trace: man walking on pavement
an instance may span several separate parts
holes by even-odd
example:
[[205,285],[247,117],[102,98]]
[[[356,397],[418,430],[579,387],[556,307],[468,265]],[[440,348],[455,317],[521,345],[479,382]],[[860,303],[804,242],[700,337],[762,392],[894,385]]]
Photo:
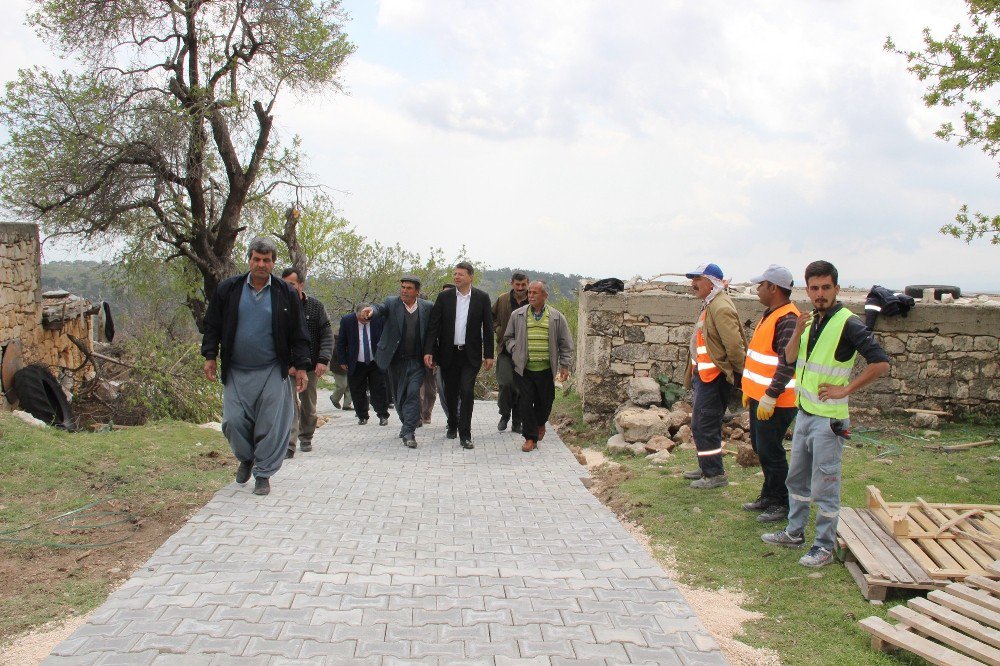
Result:
[[689,352],[689,371],[686,376],[685,387],[694,389],[693,409],[691,427],[697,451],[699,470],[684,472],[684,478],[693,479],[691,488],[708,489],[729,485],[723,466],[722,422],[733,388],[740,385],[745,358],[746,340],[736,308],[726,291],[721,268],[714,263],[701,265],[685,276],[691,280],[691,290],[704,304],[691,338]]
[[[211,297],[205,318],[201,353],[205,359],[204,370],[206,378],[213,382],[219,373],[224,386],[222,431],[239,463],[235,482],[242,484],[249,480],[252,471],[256,478],[254,494],[265,495],[270,492],[269,478],[279,470],[285,457],[293,411],[289,382],[294,382],[299,393],[306,388],[310,366],[309,340],[300,300],[294,287],[271,275],[278,249],[269,238],[256,238],[248,245],[249,272],[221,282]],[[217,364],[221,349],[221,369]]]
[[362,304],[356,308],[355,312],[343,316],[340,321],[340,334],[338,340],[337,355],[338,363],[342,370],[346,370],[349,387],[359,425],[366,425],[369,419],[369,390],[371,395],[371,402],[379,419],[379,426],[388,426],[388,396],[385,375],[375,361],[375,351],[382,335],[384,322],[383,317],[375,316],[365,322],[358,316],[368,305]]
[[429,301],[419,298],[420,280],[416,276],[406,275],[401,277],[399,296],[389,297],[381,304],[374,304],[358,313],[358,321],[367,322],[373,317],[383,317],[384,327],[376,349],[375,358],[378,367],[387,372],[393,387],[395,406],[402,425],[399,435],[407,447],[416,448],[415,430],[421,425],[421,412],[420,391],[424,378],[424,367],[421,355],[425,347],[431,315],[432,305]]
[[549,289],[543,281],[535,281],[530,284],[527,293],[529,304],[516,309],[510,316],[502,341],[511,359],[520,395],[518,405],[524,440],[522,451],[531,452],[545,436],[545,425],[550,414],[555,395],[554,379],[558,374],[559,382],[565,382],[568,377],[573,358],[573,340],[565,317],[556,309],[546,304]]
[[528,277],[524,272],[516,271],[511,276],[511,290],[499,296],[493,305],[491,310],[496,341],[496,375],[498,386],[498,404],[500,419],[497,427],[500,432],[505,431],[513,416],[512,432],[521,433],[521,419],[517,408],[518,388],[514,378],[513,365],[510,354],[506,351],[503,340],[511,314],[515,310],[526,305],[528,301]]
[[[836,300],[839,293],[838,271],[830,262],[819,260],[809,264],[805,269],[806,290],[815,310],[798,317],[793,335],[784,351],[786,362],[794,364],[798,411],[794,429],[790,467],[786,482],[789,495],[789,523],[783,531],[761,535],[765,543],[800,548],[805,544],[804,531],[809,519],[810,504],[814,502],[817,508],[816,531],[812,547],[798,562],[805,567],[821,567],[832,562],[840,505],[842,451],[849,435],[849,396],[889,372],[889,357],[860,318]],[[858,353],[864,357],[868,365],[856,378],[849,379]]]
[[[346,369],[342,369],[338,359],[334,356],[334,362],[330,369],[333,375],[334,387],[330,395],[330,400],[334,408],[349,411],[353,410],[353,400],[349,388]],[[339,329],[334,335],[334,343],[335,355],[339,342]]]
[[787,429],[795,417],[794,365],[784,361],[784,350],[793,335],[800,312],[790,299],[793,280],[791,272],[787,268],[772,264],[759,276],[750,280],[757,285],[758,298],[766,309],[756,327],[748,348],[742,380],[743,404],[749,411],[751,444],[759,459],[764,478],[763,485],[757,499],[742,505],[743,510],[758,512],[757,521],[772,522],[788,518],[788,496],[785,484],[788,468],[783,442]]
[[312,368],[307,372],[308,382],[306,389],[300,393],[293,393],[293,405],[296,409],[292,420],[286,457],[290,458],[294,456],[298,439],[301,452],[310,452],[312,448],[312,438],[316,428],[317,416],[316,404],[317,400],[317,381],[328,369],[333,351],[333,339],[332,328],[323,304],[317,299],[307,295],[304,290],[305,279],[299,269],[291,267],[282,271],[282,278],[296,289],[304,315],[310,342],[310,356]]
[[453,271],[453,279],[456,289],[441,292],[433,306],[427,338],[424,344],[424,361],[427,368],[433,368],[435,362],[440,365],[445,386],[446,412],[448,416],[447,437],[451,439],[459,437],[462,448],[472,449],[471,423],[474,404],[475,381],[481,366],[488,370],[493,367],[494,344],[490,298],[486,293],[472,286],[474,267],[469,263],[464,261],[457,264]]

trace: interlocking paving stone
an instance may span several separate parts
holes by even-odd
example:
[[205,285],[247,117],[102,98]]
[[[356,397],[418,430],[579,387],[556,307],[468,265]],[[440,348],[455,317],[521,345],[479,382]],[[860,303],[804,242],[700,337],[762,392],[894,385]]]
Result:
[[334,419],[315,433],[313,453],[297,453],[272,480],[272,493],[264,498],[251,495],[252,484],[226,486],[159,549],[81,628],[55,648],[46,663],[212,664],[608,664],[612,663],[725,664],[719,649],[671,581],[614,516],[579,481],[586,473],[551,430],[537,452],[523,454],[516,434],[496,432],[496,404],[477,402],[473,425],[474,450],[466,451],[444,436],[444,413],[436,409],[433,424],[417,430],[418,449],[406,449],[395,435],[398,427],[357,426],[352,413],[331,410],[323,393],[319,403]]

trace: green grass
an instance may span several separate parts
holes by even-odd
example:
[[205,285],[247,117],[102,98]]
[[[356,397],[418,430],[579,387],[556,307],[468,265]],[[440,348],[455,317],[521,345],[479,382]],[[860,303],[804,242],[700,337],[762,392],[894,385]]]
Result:
[[[784,527],[784,522],[769,527],[756,522],[755,515],[740,510],[739,505],[756,497],[762,481],[757,469],[743,469],[728,455],[725,462],[732,486],[712,491],[693,491],[679,473],[697,466],[695,451],[677,450],[669,465],[658,469],[643,460],[625,456],[610,456],[636,473],[619,488],[632,508],[628,516],[644,526],[654,545],[673,550],[684,582],[703,588],[739,588],[750,596],[748,609],[765,614],[765,619],[745,625],[744,643],[777,650],[785,664],[899,664],[924,663],[906,652],[891,656],[870,650],[870,636],[861,630],[856,621],[874,614],[886,618],[889,607],[907,600],[893,591],[884,606],[869,605],[843,565],[834,564],[814,572],[796,564],[803,551],[769,546],[759,540],[763,532]],[[902,435],[921,436],[902,421],[879,421],[882,431],[862,433],[844,450],[842,506],[865,507],[867,484],[879,487],[887,501],[910,501],[919,496],[930,502],[990,503],[1000,502],[1000,463],[989,459],[1000,455],[997,445],[948,454],[918,449],[921,442]],[[577,395],[557,397],[556,414],[564,414],[574,419],[570,442],[602,449],[610,433],[584,427]],[[997,436],[998,423],[983,420],[975,424],[943,425],[938,443],[977,441]],[[891,465],[879,461],[880,452],[887,452]],[[866,420],[855,419],[856,431]],[[806,542],[812,537],[811,520]]]
[[[100,605],[114,583],[147,558],[182,522],[191,511],[203,505],[216,490],[231,481],[235,464],[221,433],[178,422],[161,422],[146,426],[98,433],[73,433],[29,426],[10,416],[0,415],[0,532],[32,543],[0,542],[0,583],[5,591],[0,597],[0,639],[73,612],[82,613]],[[82,514],[73,522],[47,522],[24,532],[10,532],[100,500],[109,500]],[[116,545],[98,548],[60,548],[53,544],[82,545],[120,540]],[[96,524],[104,527],[83,529]]]

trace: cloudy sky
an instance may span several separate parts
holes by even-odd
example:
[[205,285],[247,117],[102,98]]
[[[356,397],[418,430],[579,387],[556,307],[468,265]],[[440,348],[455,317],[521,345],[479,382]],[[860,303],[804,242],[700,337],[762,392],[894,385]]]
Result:
[[[734,281],[746,280],[770,263],[784,263],[798,276],[810,259],[827,258],[839,266],[843,282],[860,286],[947,283],[970,289],[1000,289],[1000,250],[983,240],[970,246],[937,233],[964,202],[975,210],[1000,213],[997,165],[974,148],[961,149],[932,136],[945,114],[923,108],[920,84],[906,71],[903,59],[881,48],[888,34],[903,48],[917,48],[924,25],[940,36],[956,23],[969,20],[959,0],[887,0],[714,2],[575,0],[344,0],[357,52],[343,73],[348,94],[281,100],[275,120],[283,136],[301,135],[312,169],[359,231],[384,241],[443,247],[450,257],[464,244],[472,258],[494,267],[515,266],[603,277],[683,272],[704,261],[716,261]],[[10,21],[0,29],[4,52],[0,78],[9,79],[18,66],[48,61],[46,50],[26,28]]]

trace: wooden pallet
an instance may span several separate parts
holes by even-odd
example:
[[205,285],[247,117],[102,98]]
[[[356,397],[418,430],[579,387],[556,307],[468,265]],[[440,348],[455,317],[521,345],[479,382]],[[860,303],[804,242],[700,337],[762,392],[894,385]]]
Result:
[[934,664],[953,666],[987,664],[993,666],[1000,666],[1000,582],[982,576],[968,575],[963,583],[951,583],[943,590],[929,592],[928,599],[918,598],[911,599],[906,606],[899,605],[890,610],[888,615],[899,622],[893,625],[874,615],[859,622],[862,628],[872,635],[872,648],[882,651],[901,649],[911,652]]
[[886,532],[868,510],[844,507],[840,511],[837,532],[844,555],[842,559],[867,600],[884,600],[889,588],[923,589],[930,590],[943,588],[948,582],[932,579],[915,559]]
[[877,487],[868,486],[868,508],[870,513],[913,559],[918,562],[927,574],[935,580],[961,580],[971,575],[999,578],[998,572],[989,567],[1000,557],[1000,505],[931,504],[919,498],[914,502],[900,503],[886,503]]

